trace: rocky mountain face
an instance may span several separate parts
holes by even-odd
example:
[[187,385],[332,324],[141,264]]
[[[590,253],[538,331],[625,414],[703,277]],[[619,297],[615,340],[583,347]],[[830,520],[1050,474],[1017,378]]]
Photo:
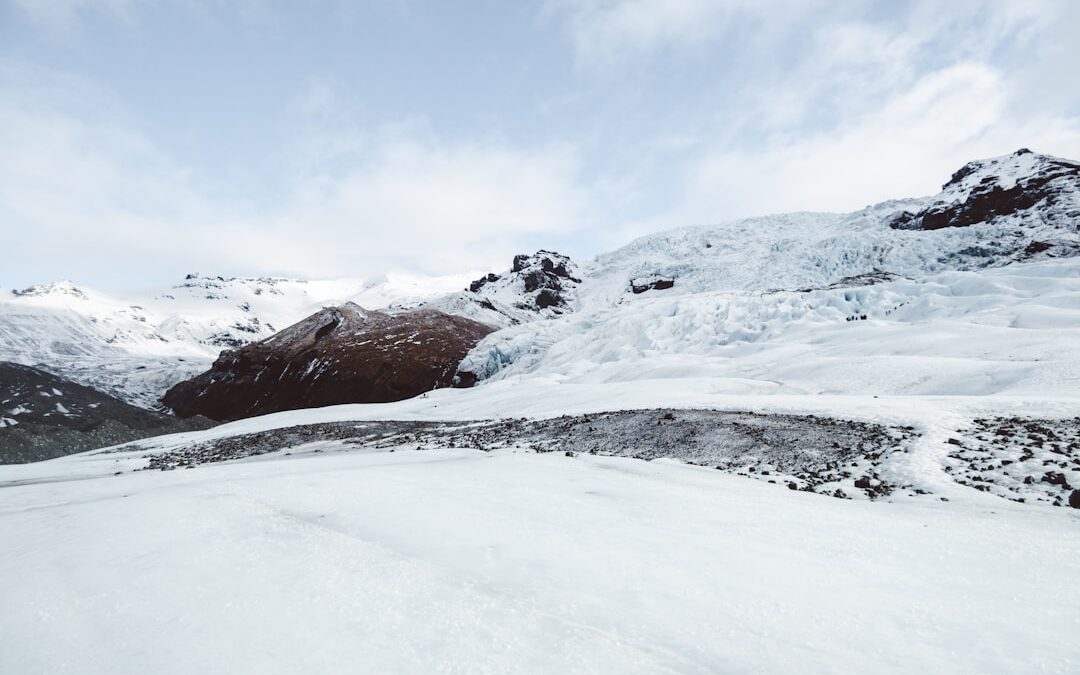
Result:
[[323,298],[338,290],[298,281],[269,278],[230,278],[189,275],[184,280],[152,296],[123,298],[112,296],[66,282],[40,285],[12,291],[0,290],[0,359],[34,366],[107,393],[134,405],[154,410],[167,387],[205,370],[223,347],[234,347],[268,336],[318,308]]
[[426,277],[400,274],[374,280],[352,279],[310,281],[270,277],[231,277],[190,274],[177,283],[154,294],[127,298],[108,295],[64,281],[11,290],[0,289],[0,359],[35,366],[147,409],[159,409],[161,395],[173,385],[207,370],[222,349],[234,349],[269,336],[321,309],[349,302],[394,313],[426,308],[501,327],[553,316],[569,309],[580,276],[572,261],[556,253],[541,251],[533,255],[518,255],[512,270],[485,278],[468,290],[469,275]]
[[[1063,236],[1080,230],[1080,163],[1035,153],[1027,149],[1021,149],[1008,156],[970,162],[955,172],[937,197],[928,205],[916,211],[902,211],[888,223],[893,229],[934,230],[946,228],[969,227],[976,224],[1011,220],[1019,224],[1033,221],[1061,230]],[[1033,254],[1049,251],[1064,255],[1076,251],[1075,241],[1056,238],[1052,240],[1030,242],[1025,252]]]
[[120,299],[68,283],[47,284],[14,291],[0,290],[0,359],[32,365],[146,408],[158,406],[163,391],[208,369],[223,347],[233,353],[319,310],[351,302],[396,316],[427,309],[500,329],[469,360],[457,384],[467,384],[521,358],[532,359],[549,342],[536,336],[552,330],[542,319],[573,323],[571,316],[606,312],[627,303],[721,291],[766,292],[847,287],[874,274],[910,279],[949,270],[968,270],[1080,254],[1080,163],[1022,150],[1006,156],[971,162],[955,172],[937,196],[885,202],[848,214],[794,213],[670,231],[642,238],[580,266],[564,255],[544,250],[516,256],[508,270],[469,280],[469,276],[320,281],[191,275],[154,296]]
[[579,266],[567,256],[551,251],[541,250],[533,254],[520,254],[514,257],[511,269],[500,274],[490,273],[473,281],[462,291],[427,300],[416,305],[463,316],[501,328],[542,319],[549,319],[573,311],[582,277]]
[[228,420],[285,410],[349,403],[371,403],[405,399],[439,387],[451,386],[460,359],[495,327],[425,307],[392,313],[366,310],[350,302],[341,306],[326,308],[271,337],[236,349],[222,352],[209,371],[171,387],[162,401],[180,416],[204,415],[214,420]]
[[200,416],[183,420],[130,405],[98,391],[72,382],[32,367],[4,362],[0,366],[0,463],[18,463],[36,461],[156,435],[207,428],[214,423]]
[[[582,280],[573,274],[575,265],[568,257],[549,251],[542,250],[531,256],[522,254],[515,256],[509,277],[520,279],[521,287],[520,299],[515,303],[516,308],[541,312],[550,309],[552,313],[561,313],[569,308],[568,295]],[[499,278],[492,279],[490,276],[473,282],[469,290],[482,293],[486,285],[497,283]]]

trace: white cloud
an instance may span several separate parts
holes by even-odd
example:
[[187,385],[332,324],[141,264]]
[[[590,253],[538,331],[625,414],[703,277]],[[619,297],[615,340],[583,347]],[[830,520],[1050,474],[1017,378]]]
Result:
[[531,235],[560,232],[581,224],[586,204],[577,184],[577,159],[572,147],[555,145],[526,151],[497,144],[449,144],[395,139],[376,142],[372,158],[364,165],[337,177],[309,178],[299,189],[300,196],[265,229],[288,242],[292,264],[307,274],[322,273],[345,274],[351,269],[400,267],[432,273],[504,265]]
[[664,51],[705,49],[718,64],[731,57],[740,65],[721,80],[728,96],[718,97],[712,125],[703,124],[694,134],[702,140],[668,170],[678,176],[672,196],[652,214],[631,219],[617,231],[620,238],[663,228],[794,210],[851,210],[879,200],[932,193],[966,160],[1006,153],[1023,146],[1055,154],[1080,157],[1080,120],[1075,115],[1080,73],[1073,67],[1078,48],[1066,33],[1080,16],[1080,6],[1068,3],[971,0],[878,5],[873,13],[868,2],[837,3],[802,14],[809,5],[798,3],[689,2],[672,4],[649,0],[581,0],[561,4],[579,59],[631,72],[642,67],[677,68]]
[[802,18],[817,11],[826,3],[815,0],[792,2],[784,0],[550,0],[547,4],[547,12],[564,20],[579,59],[589,66],[604,66],[666,48],[683,49],[695,47],[720,37],[737,22],[744,22],[749,19],[759,44],[769,43],[786,28],[798,24]]
[[[566,29],[581,69],[537,71],[536,90],[565,96],[572,103],[544,117],[552,126],[526,129],[528,144],[499,136],[479,137],[455,119],[492,113],[455,102],[452,110],[407,94],[391,102],[396,121],[388,124],[378,96],[395,90],[361,87],[344,69],[304,70],[298,96],[280,107],[286,138],[260,138],[244,147],[267,162],[237,160],[240,169],[190,168],[172,158],[110,92],[59,73],[0,65],[0,272],[2,285],[65,274],[80,279],[113,275],[118,284],[194,271],[218,273],[286,273],[307,276],[368,275],[396,268],[435,273],[503,265],[512,253],[559,239],[597,247],[618,245],[631,233],[787,210],[848,210],[882,199],[930,193],[965,161],[1023,147],[1080,157],[1078,46],[1069,29],[1080,19],[1080,4],[1014,0],[893,3],[760,0],[553,0],[547,5]],[[55,0],[38,5],[26,2],[43,22],[70,23],[93,6],[83,0]],[[114,14],[146,7],[116,2]],[[509,106],[491,117],[526,113]]]
[[[0,252],[0,271],[25,280],[42,261],[76,279],[114,274],[125,280],[196,270],[215,273],[279,272],[311,277],[377,275],[396,268],[431,274],[506,265],[532,235],[564,231],[583,222],[584,199],[577,183],[578,157],[571,146],[556,144],[527,150],[498,142],[447,142],[428,134],[409,135],[410,125],[372,133],[346,153],[333,172],[319,173],[318,146],[300,143],[305,174],[293,175],[288,154],[277,156],[291,190],[265,206],[253,194],[213,196],[200,189],[189,171],[166,158],[134,122],[110,104],[107,95],[82,82],[40,71],[22,72],[9,67],[0,73],[0,201],[0,234],[6,243]],[[340,159],[341,147],[321,148],[329,159]]]
[[1026,145],[1037,151],[1080,157],[1080,121],[1048,113],[1017,118],[1010,107],[1009,90],[1002,75],[985,65],[966,63],[932,72],[886,100],[875,111],[848,121],[843,127],[792,138],[780,136],[752,149],[711,148],[690,170],[682,193],[671,209],[635,227],[640,230],[710,222],[731,218],[801,210],[846,211],[888,199],[932,194],[966,161],[1007,153]]
[[1050,0],[953,0],[948,3],[926,0],[903,3],[850,0],[829,3],[822,0],[547,0],[546,13],[562,19],[579,58],[593,65],[607,64],[668,49],[689,50],[708,42],[739,42],[741,46],[770,50],[812,32],[833,41],[836,52],[854,49],[849,57],[878,59],[880,50],[893,48],[888,39],[881,43],[863,41],[862,29],[845,33],[844,27],[869,26],[867,17],[878,15],[880,23],[903,23],[908,39],[924,43],[948,33],[950,41],[936,46],[940,50],[990,51],[1006,40],[1030,37],[1024,34],[1041,31],[1054,25],[1054,16],[1071,11],[1067,4]]

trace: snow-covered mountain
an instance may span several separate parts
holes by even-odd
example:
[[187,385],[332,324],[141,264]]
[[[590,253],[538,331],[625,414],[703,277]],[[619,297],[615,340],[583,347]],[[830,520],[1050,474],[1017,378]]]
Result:
[[512,305],[484,303],[481,295],[461,292],[476,275],[472,274],[431,277],[395,275],[371,283],[356,279],[313,281],[278,278],[226,278],[193,274],[169,288],[142,296],[113,296],[67,282],[50,283],[19,290],[0,290],[0,360],[36,365],[146,408],[158,408],[161,395],[172,385],[206,370],[222,350],[265,338],[326,306],[352,302],[367,308],[409,309],[435,298],[458,314],[498,326],[511,324],[525,315]]
[[[375,282],[190,276],[171,288],[140,298],[116,298],[65,282],[0,293],[0,359],[36,365],[148,408],[172,385],[206,370],[220,351],[265,338],[322,308],[347,302],[392,313],[426,307],[500,327],[467,356],[460,369],[460,381],[539,375],[575,380],[615,380],[702,371],[756,390],[845,391],[858,389],[869,365],[906,374],[894,380],[873,379],[885,391],[940,391],[959,374],[968,391],[1016,391],[1074,377],[1070,349],[1041,328],[1071,330],[1077,271],[1066,259],[1080,251],[1080,164],[1022,149],[1008,156],[972,162],[959,169],[935,196],[886,202],[847,214],[794,213],[674,230],[645,237],[581,265],[548,250],[517,257],[507,273],[429,278],[398,276]],[[1009,375],[977,376],[991,362]]]
[[[733,388],[759,392],[908,393],[1019,393],[1080,385],[1080,266],[1072,256],[1080,251],[1080,164],[1022,150],[1008,156],[967,164],[934,197],[883,203],[849,214],[799,213],[748,219],[715,226],[684,228],[642,238],[583,266],[576,312],[543,323],[507,328],[484,339],[461,364],[462,375],[477,380],[541,376],[569,382],[599,382],[709,375]],[[970,223],[972,212],[985,219]]]
[[0,291],[0,359],[38,366],[150,409],[168,386],[204,370],[222,349],[268,336],[324,303],[345,296],[364,293],[362,282],[308,282],[271,278],[227,278],[190,275],[178,284],[145,297],[115,297],[66,282],[47,284],[16,291]]

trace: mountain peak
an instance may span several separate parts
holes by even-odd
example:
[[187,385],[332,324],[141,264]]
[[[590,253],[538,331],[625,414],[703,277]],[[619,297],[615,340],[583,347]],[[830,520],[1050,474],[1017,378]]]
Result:
[[14,296],[21,297],[65,296],[81,299],[87,299],[87,294],[72,282],[67,280],[36,285],[20,290],[12,290]]
[[1020,148],[1012,154],[969,162],[955,172],[929,206],[915,213],[904,211],[890,223],[891,228],[932,230],[953,227],[964,227],[1008,217],[1021,216],[1037,207],[1045,220],[1053,221],[1062,229],[1068,230],[1072,221],[1080,214],[1080,163]]
[[171,387],[162,401],[182,417],[200,413],[218,421],[291,409],[347,403],[385,402],[411,397],[438,387],[451,386],[456,367],[468,351],[495,328],[475,321],[428,308],[417,308],[394,313],[366,310],[352,302],[325,308],[270,337],[234,350],[224,350],[208,372]]
[[569,307],[570,297],[581,280],[576,264],[567,256],[551,251],[541,249],[534,254],[519,254],[514,257],[510,272],[503,275],[489,274],[472,282],[467,290],[491,300],[505,300],[508,294],[514,296],[513,306],[520,309],[557,314]]
[[1080,169],[1080,164],[1069,160],[1034,152],[1027,148],[1021,148],[1010,154],[992,158],[970,161],[951,175],[949,181],[942,186],[942,191],[955,197],[966,196],[971,190],[980,185],[992,183],[1006,189],[1028,181],[1071,175],[1075,176]]

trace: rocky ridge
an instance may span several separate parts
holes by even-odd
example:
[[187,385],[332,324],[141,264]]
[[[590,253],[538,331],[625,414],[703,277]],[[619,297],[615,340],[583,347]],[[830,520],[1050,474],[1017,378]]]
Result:
[[132,406],[96,390],[74,383],[38,369],[18,364],[0,363],[0,463],[16,463],[37,461],[156,435],[203,429],[213,426],[210,420],[200,417],[184,420]]
[[435,388],[450,386],[458,363],[467,351],[495,328],[472,320],[427,308],[390,312],[370,311],[351,303],[325,309],[264,340],[222,352],[209,371],[169,388],[162,402],[182,417],[200,414],[221,421],[285,410],[348,403],[371,403],[405,399]]
[[942,187],[942,192],[922,209],[914,211],[903,210],[889,221],[890,228],[928,231],[1002,221],[1013,222],[1018,226],[1033,223],[1060,230],[1061,237],[1030,241],[1017,252],[1021,258],[1043,253],[1053,256],[1075,255],[1078,249],[1077,241],[1069,236],[1080,232],[1080,163],[1046,155],[1037,154],[1025,148],[1007,156],[970,162],[956,171]]

